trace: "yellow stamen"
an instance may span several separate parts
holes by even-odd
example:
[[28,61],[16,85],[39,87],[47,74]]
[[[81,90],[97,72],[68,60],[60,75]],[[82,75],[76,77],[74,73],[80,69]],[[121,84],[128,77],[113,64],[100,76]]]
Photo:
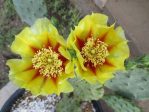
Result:
[[99,40],[95,41],[93,38],[89,38],[85,44],[85,45],[82,49],[81,53],[85,61],[86,62],[90,62],[94,65],[93,66],[101,65],[105,62],[105,58],[109,55],[107,48],[108,45],[105,43]]
[[39,70],[40,74],[44,75],[42,76],[52,77],[56,77],[56,76],[61,74],[63,69],[62,66],[62,62],[59,58],[58,60],[59,53],[58,55],[57,53],[53,51],[51,47],[47,48],[42,48],[41,50],[37,51],[37,52],[32,59],[33,66],[34,68]]

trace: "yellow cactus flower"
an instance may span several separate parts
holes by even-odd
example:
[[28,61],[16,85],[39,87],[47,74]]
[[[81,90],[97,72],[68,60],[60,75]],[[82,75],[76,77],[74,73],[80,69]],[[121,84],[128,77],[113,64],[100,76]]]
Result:
[[113,76],[113,72],[124,69],[124,62],[127,57],[128,59],[129,53],[129,49],[127,44],[127,40],[125,38],[124,32],[122,28],[120,27],[114,28],[114,25],[108,26],[107,23],[108,18],[106,15],[97,13],[93,13],[90,15],[88,15],[81,20],[74,30],[72,30],[68,38],[67,42],[69,49],[74,49],[76,53],[76,57],[75,62],[77,63],[76,66],[77,66],[76,71],[78,75],[79,76],[84,79],[91,83],[95,83],[97,81],[103,84],[108,80],[112,78]]
[[11,59],[7,61],[7,65],[10,67],[9,78],[17,85],[22,88],[24,88],[31,91],[33,94],[38,95],[56,94],[60,94],[62,92],[70,92],[73,90],[72,86],[68,83],[67,79],[72,77],[74,76],[73,72],[73,68],[71,65],[71,61],[69,61],[71,58],[69,53],[66,49],[66,44],[62,36],[59,35],[57,29],[52,25],[48,19],[44,18],[40,19],[39,18],[31,28],[27,27],[20,33],[17,35],[14,41],[11,46],[11,50],[15,53],[20,55],[22,59]]

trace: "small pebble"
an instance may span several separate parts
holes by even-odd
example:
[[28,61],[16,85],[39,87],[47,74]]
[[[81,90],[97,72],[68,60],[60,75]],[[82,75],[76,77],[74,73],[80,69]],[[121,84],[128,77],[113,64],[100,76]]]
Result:
[[58,96],[53,94],[54,95],[42,96],[38,96],[36,97],[32,95],[28,92],[25,92],[23,96],[24,97],[22,97],[15,102],[17,103],[13,105],[11,111],[9,112],[55,112],[55,107],[56,103],[60,100],[60,96],[59,98]]

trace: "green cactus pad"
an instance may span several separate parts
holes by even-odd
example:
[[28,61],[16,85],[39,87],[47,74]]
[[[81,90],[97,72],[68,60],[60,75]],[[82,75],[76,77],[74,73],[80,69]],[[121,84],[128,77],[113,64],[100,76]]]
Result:
[[113,90],[117,93],[125,97],[132,99],[137,99],[141,100],[145,99],[149,99],[149,72],[147,70],[139,69],[132,69],[134,70],[130,70],[125,72],[120,72],[115,75],[115,78],[112,79],[108,81],[106,81],[108,82],[104,85]]
[[47,10],[46,6],[44,2],[44,0],[13,0],[13,3],[17,12],[19,15],[22,21],[28,23],[26,24],[32,25],[37,18],[41,18],[46,16],[47,12]]
[[125,99],[121,97],[112,95],[113,96],[104,96],[103,99],[108,105],[109,106],[112,108],[113,108],[114,112],[141,112],[141,110],[136,106],[132,103]]
[[73,91],[75,98],[76,96],[78,100],[83,101],[89,101],[96,100],[100,99],[103,95],[104,94],[104,90],[100,84],[98,83],[94,84],[90,84],[84,80],[81,80],[77,78],[73,79],[70,80],[70,81],[74,88],[74,91]]
[[56,112],[81,112],[80,103],[78,100],[72,97],[68,97],[70,96],[67,94],[63,94],[63,98],[60,100],[61,101],[57,103],[56,106]]

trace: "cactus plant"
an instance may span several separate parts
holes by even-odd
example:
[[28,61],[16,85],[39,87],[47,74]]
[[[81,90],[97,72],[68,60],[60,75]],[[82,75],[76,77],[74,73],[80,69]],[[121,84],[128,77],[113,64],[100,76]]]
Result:
[[59,103],[56,104],[56,112],[81,112],[80,103],[78,100],[72,97],[68,97],[70,96],[67,94],[63,94],[63,98],[61,99]]
[[127,70],[132,69],[138,68],[142,68],[148,70],[149,72],[149,55],[143,55],[143,56],[132,59],[127,60],[125,64]]
[[90,84],[84,80],[81,80],[77,78],[73,79],[70,80],[70,81],[72,84],[74,88],[74,89],[73,93],[75,97],[77,97],[78,100],[82,101],[86,101],[97,100],[101,98],[102,97],[104,93],[104,89],[102,87],[99,83],[94,84]]
[[108,105],[109,106],[115,111],[113,112],[141,112],[141,110],[139,108],[129,101],[121,97],[112,95],[113,96],[104,96],[103,99]]
[[135,68],[137,69],[130,70],[126,72],[120,72],[115,75],[115,78],[112,79],[108,81],[105,85],[106,86],[111,89],[115,91],[117,93],[128,98],[133,99],[140,99],[138,100],[147,99],[149,98],[149,72],[146,70],[141,69],[137,68],[139,69]]
[[17,12],[19,15],[22,21],[28,23],[26,24],[32,25],[37,18],[40,18],[46,16],[47,12],[47,10],[46,6],[44,2],[44,0],[13,0],[13,3]]
[[67,94],[63,94],[63,96],[59,103],[56,106],[56,111],[59,112],[81,112],[81,110],[80,105],[82,101],[87,101],[89,102],[93,100],[97,100],[101,98],[102,97],[104,93],[104,89],[102,87],[99,83],[94,84],[90,84],[84,80],[83,80],[76,78],[75,79],[71,79],[69,80],[72,85],[73,85],[74,89],[73,93]]

